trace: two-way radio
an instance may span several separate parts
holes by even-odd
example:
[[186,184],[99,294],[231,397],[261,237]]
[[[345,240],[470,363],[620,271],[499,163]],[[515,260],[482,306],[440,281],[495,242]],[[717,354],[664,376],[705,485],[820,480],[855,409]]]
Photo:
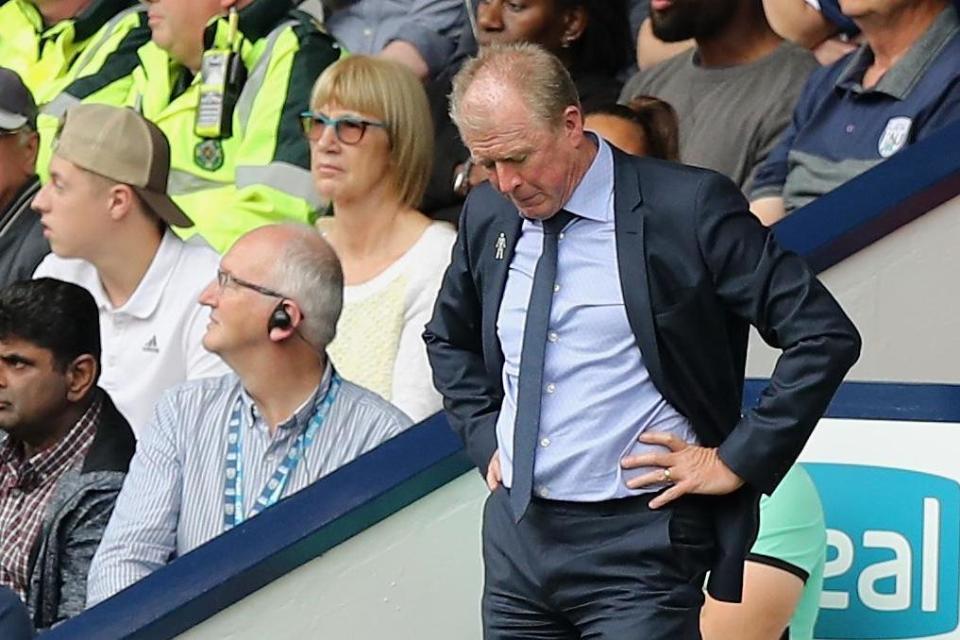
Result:
[[247,72],[240,55],[241,38],[238,27],[238,13],[235,7],[231,7],[229,14],[229,48],[211,49],[203,53],[201,65],[201,80],[199,98],[194,131],[197,136],[204,138],[229,138],[232,134],[233,114],[243,87],[247,77]]

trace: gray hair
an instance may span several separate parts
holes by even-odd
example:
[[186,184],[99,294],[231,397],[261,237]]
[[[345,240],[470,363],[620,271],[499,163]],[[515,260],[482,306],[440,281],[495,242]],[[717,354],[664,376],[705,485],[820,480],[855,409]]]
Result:
[[538,45],[527,43],[484,46],[476,57],[467,61],[453,79],[453,88],[450,98],[450,117],[462,133],[464,126],[482,128],[484,124],[475,122],[462,111],[464,97],[475,81],[491,79],[499,86],[508,85],[519,93],[538,120],[552,127],[560,126],[566,107],[573,106],[580,108],[578,93],[569,72],[559,59]]
[[324,349],[335,337],[337,324],[342,310],[344,278],[340,262],[334,251],[313,226],[296,223],[285,223],[280,225],[291,232],[291,237],[284,243],[282,252],[275,264],[272,276],[272,285],[289,297],[301,307],[304,318],[299,330],[304,339],[317,349]]

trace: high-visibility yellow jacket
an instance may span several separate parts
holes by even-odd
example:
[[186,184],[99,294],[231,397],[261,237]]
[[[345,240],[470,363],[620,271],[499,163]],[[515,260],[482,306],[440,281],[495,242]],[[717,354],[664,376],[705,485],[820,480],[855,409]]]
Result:
[[[299,114],[308,108],[311,88],[321,71],[341,56],[342,51],[335,41],[321,30],[310,14],[294,9],[294,0],[256,0],[239,11],[239,29],[243,38],[240,52],[248,74],[233,115],[231,138],[202,138],[194,132],[201,80],[152,42],[139,49],[140,65],[134,72],[134,84],[128,104],[156,123],[169,139],[171,150],[171,172],[167,191],[196,224],[191,229],[179,230],[185,237],[198,232],[220,252],[225,252],[242,233],[265,224],[287,220],[310,221],[320,205],[309,169],[309,149],[300,125]],[[227,17],[216,17],[208,24],[204,38],[207,48],[230,48]]]
[[75,17],[46,26],[34,3],[29,0],[0,0],[0,66],[11,68],[21,76],[42,111],[37,125],[42,138],[37,166],[40,173],[45,175],[50,153],[50,146],[59,118],[69,106],[82,101],[121,105],[127,100],[132,86],[132,73],[138,63],[137,50],[151,39],[144,8],[135,0],[95,0]]

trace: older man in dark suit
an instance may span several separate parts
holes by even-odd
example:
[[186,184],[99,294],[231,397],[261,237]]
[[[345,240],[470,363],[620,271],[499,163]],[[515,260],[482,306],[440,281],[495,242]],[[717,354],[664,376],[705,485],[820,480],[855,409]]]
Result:
[[[489,170],[489,186],[476,189],[465,204],[458,241],[425,337],[437,384],[454,425],[491,489],[484,516],[484,630],[486,639],[571,638],[669,640],[697,638],[703,575],[711,568],[710,592],[722,600],[738,600],[745,554],[756,531],[756,507],[760,492],[771,493],[797,456],[847,370],[858,357],[861,339],[841,309],[800,258],[782,251],[751,214],[740,192],[729,180],[712,172],[623,155],[584,129],[576,91],[561,63],[538,48],[521,45],[489,48],[465,66],[455,81],[451,112],[475,161]],[[759,405],[742,416],[740,410],[749,323],[783,352]]]

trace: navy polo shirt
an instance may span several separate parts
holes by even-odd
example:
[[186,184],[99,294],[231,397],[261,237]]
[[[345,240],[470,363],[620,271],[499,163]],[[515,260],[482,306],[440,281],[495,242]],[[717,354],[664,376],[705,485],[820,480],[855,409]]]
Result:
[[942,12],[926,32],[893,68],[888,70],[875,86],[865,89],[860,82],[873,60],[872,50],[866,45],[830,66],[815,71],[808,81],[794,110],[791,123],[780,142],[757,172],[750,198],[782,196],[788,212],[800,207],[874,166],[903,148],[929,136],[945,125],[960,118],[960,21],[955,7],[951,5]]

